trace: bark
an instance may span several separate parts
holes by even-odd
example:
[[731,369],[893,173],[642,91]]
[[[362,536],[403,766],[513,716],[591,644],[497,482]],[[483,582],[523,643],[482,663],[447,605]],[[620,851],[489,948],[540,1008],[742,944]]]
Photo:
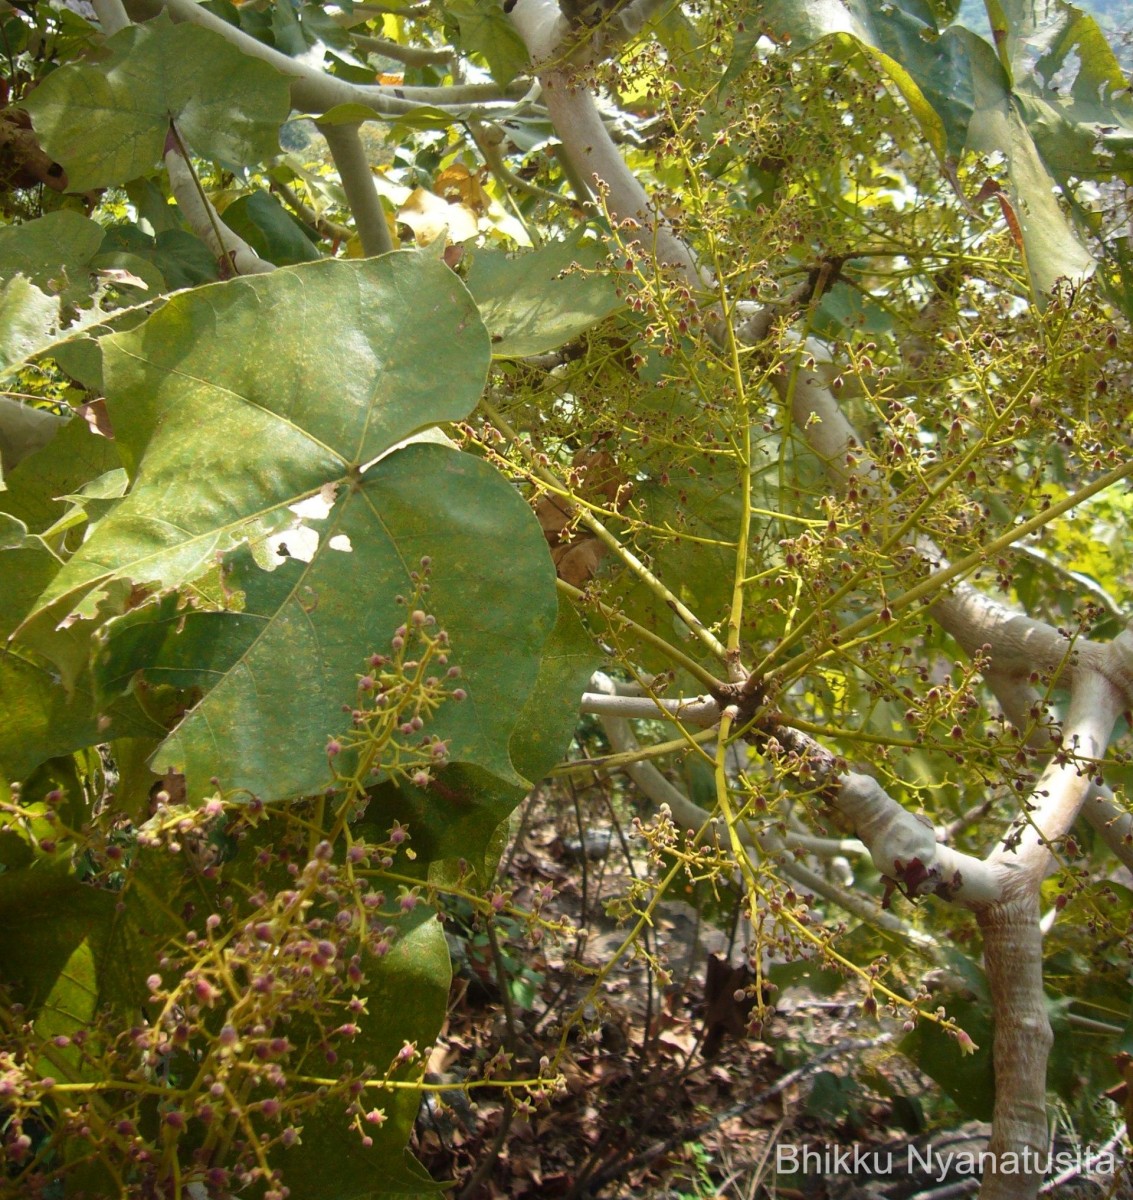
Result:
[[366,256],[376,256],[395,249],[382,204],[374,184],[372,172],[359,135],[359,126],[355,124],[321,124],[319,127],[327,143],[339,173],[363,251]]
[[360,84],[331,76],[318,67],[287,55],[257,40],[193,0],[162,0],[161,8],[175,21],[188,21],[212,30],[250,56],[266,62],[291,79],[292,107],[313,114],[322,114],[338,104],[363,104],[373,109],[376,116],[390,118],[409,114],[426,105],[439,107],[464,118],[477,116],[489,119],[496,114],[506,114],[513,109],[515,100],[522,98],[525,88],[523,82],[504,90],[488,84],[444,85],[438,87]]
[[995,1155],[1000,1169],[984,1173],[979,1200],[1022,1200],[1036,1195],[1043,1178],[1042,1164],[1047,1154],[1046,1082],[1047,1060],[1054,1039],[1044,1003],[1042,934],[1039,927],[1038,878],[1026,877],[1016,889],[1018,896],[984,908],[976,914],[984,939],[984,964],[992,999],[994,1022],[993,1056],[996,1096],[989,1149]]
[[246,241],[227,226],[202,190],[192,169],[180,138],[172,125],[164,157],[171,190],[187,223],[212,251],[218,263],[221,277],[267,273],[275,270],[274,264],[262,259]]

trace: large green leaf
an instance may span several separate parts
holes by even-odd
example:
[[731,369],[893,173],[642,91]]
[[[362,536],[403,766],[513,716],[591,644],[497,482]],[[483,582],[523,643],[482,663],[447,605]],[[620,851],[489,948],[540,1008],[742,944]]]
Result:
[[91,289],[89,275],[92,261],[98,253],[103,239],[103,230],[97,223],[68,210],[59,210],[29,222],[0,229],[0,278],[7,279],[22,275],[50,294],[59,294],[65,302],[73,303],[89,296]]
[[882,7],[867,0],[830,0],[819,5],[802,0],[772,0],[760,8],[760,16],[777,35],[789,34],[793,47],[802,49],[836,35],[846,35],[876,61],[905,98],[938,158],[958,154],[963,144],[966,121],[963,109],[963,73],[954,69],[954,45],[946,38],[941,38],[931,6],[918,0],[902,0]]
[[[48,443],[59,431],[66,419],[48,410],[37,408],[0,394],[0,468],[6,476],[18,463]],[[23,285],[36,290],[22,279],[12,280],[8,287]],[[0,297],[0,307],[4,303]]]
[[1127,177],[1133,169],[1133,101],[1127,96],[1119,98],[1112,104],[1066,95],[1047,89],[1038,95],[1025,90],[1017,97],[1028,128],[1047,166],[1060,181],[1077,179],[1104,180],[1120,174]]
[[520,357],[547,352],[574,338],[621,306],[610,276],[594,270],[606,253],[600,244],[579,234],[563,242],[550,243],[537,251],[511,256],[497,250],[476,251],[468,276],[468,286],[476,300],[492,338],[492,352],[499,357]]
[[57,298],[48,295],[24,277],[17,277],[0,284],[0,372],[5,372],[53,340],[59,321],[59,303]]
[[[20,520],[36,533],[42,533],[64,515],[68,503],[60,497],[77,492],[87,483],[120,465],[114,442],[92,432],[86,421],[74,417],[61,424],[51,440],[22,459],[5,480],[6,490],[0,493],[0,510]],[[4,578],[5,568],[0,563],[0,578]]]
[[176,587],[215,566],[217,554],[299,524],[289,506],[336,485],[355,488],[365,467],[409,435],[433,423],[465,417],[478,399],[488,364],[488,339],[470,298],[457,277],[438,260],[407,252],[367,261],[325,261],[205,287],[176,297],[137,329],[102,339],[104,381],[118,451],[135,484],[130,493],[68,564],[43,604],[65,596],[77,602],[92,588],[117,578]]
[[101,597],[128,585],[167,589],[198,583],[224,563],[223,612],[178,612],[170,601],[144,606],[112,623],[97,677],[105,697],[123,689],[133,671],[145,668],[153,681],[196,687],[207,694],[163,746],[155,766],[185,771],[194,797],[204,794],[212,777],[272,799],[320,790],[328,782],[325,741],[343,730],[366,655],[384,649],[406,614],[395,598],[413,593],[411,575],[425,555],[432,559],[428,606],[451,639],[467,699],[445,703],[429,730],[450,741],[450,760],[475,764],[502,781],[519,784],[508,746],[557,614],[552,568],[538,524],[513,487],[489,465],[445,447],[422,443],[387,452],[424,424],[466,416],[478,398],[489,359],[488,336],[462,283],[438,260],[409,252],[362,262],[327,261],[205,288],[175,298],[137,330],[103,339],[108,402],[119,449],[133,478],[132,490],[96,527],[39,600],[36,648],[51,653],[41,630],[75,607],[97,619]]
[[[100,695],[109,699],[126,688],[135,672],[142,669],[148,682],[207,691],[234,674],[244,661],[257,661],[261,653],[274,666],[276,651],[270,638],[263,652],[251,647],[265,632],[264,618],[246,606],[264,574],[247,558],[228,579],[229,587],[250,589],[242,612],[205,612],[183,609],[174,594],[114,621],[94,672]],[[481,853],[496,828],[522,796],[524,790],[456,765],[442,772],[434,790],[426,792],[404,785],[376,795],[369,814],[386,827],[395,819],[413,827],[417,854],[429,860]],[[570,604],[560,600],[558,618],[541,651],[540,670],[510,737],[509,750],[517,771],[527,779],[540,780],[564,754],[576,720],[578,699],[601,656]],[[339,727],[342,693],[332,688],[319,711],[325,714],[326,728],[311,723],[308,739],[296,757],[301,770],[315,769],[311,784],[321,782],[319,752],[328,731]],[[236,685],[201,704],[202,713],[211,714],[232,694],[237,705],[249,698]],[[435,728],[446,731],[461,713],[450,707]],[[434,592],[440,588],[441,559],[433,553]],[[471,599],[481,586],[474,578],[460,590]],[[304,690],[300,703],[304,711],[311,705],[311,690]],[[234,716],[235,727],[249,726],[245,714]],[[279,752],[273,745],[269,758],[278,770]],[[466,668],[461,678],[467,689],[471,674]],[[180,730],[163,753],[179,743]],[[206,757],[214,743],[210,740],[201,751]],[[516,510],[517,521],[527,525],[527,519]],[[534,553],[537,572],[543,555]],[[263,603],[270,609],[274,601],[265,596]],[[459,646],[455,657],[465,664]],[[490,652],[490,636],[482,647]],[[329,556],[331,566],[342,560]],[[377,621],[378,636],[385,632]]]
[[969,145],[974,149],[988,155],[999,153],[1006,155],[1012,205],[1021,230],[1027,268],[1036,294],[1049,293],[1058,278],[1079,279],[1092,273],[1095,259],[1080,242],[1060,204],[1055,189],[1056,181],[1043,161],[1019,106],[1005,87],[1001,70],[990,45],[967,31],[961,31],[970,48],[969,59],[975,107],[969,129]]
[[[877,7],[866,0],[834,0],[818,5],[798,0],[771,0],[762,14],[775,31],[790,34],[793,43],[805,48],[832,36],[849,37],[875,60],[901,93],[938,156],[945,164],[966,149],[1006,158],[1010,200],[1021,231],[1026,265],[1036,294],[1048,293],[1059,278],[1080,279],[1093,271],[1094,259],[1077,236],[1056,195],[1056,181],[1036,144],[1018,93],[1013,89],[1007,63],[1017,65],[1009,54],[1003,62],[989,43],[964,27],[952,27],[940,33],[930,7],[916,0]],[[1086,94],[1097,99],[1096,73],[1107,68],[1095,51]],[[1112,88],[1112,79],[1105,75],[1106,88]],[[1101,118],[1092,112],[1095,128]]]
[[305,228],[268,192],[260,190],[239,198],[224,210],[224,219],[229,228],[246,240],[261,257],[277,265],[288,265],[317,260],[322,257]]
[[983,971],[975,962],[959,951],[947,950],[945,954],[954,979],[963,985],[957,993],[947,992],[937,998],[943,1001],[948,1015],[976,1044],[977,1049],[971,1054],[962,1054],[955,1040],[934,1023],[922,1021],[900,1041],[900,1049],[926,1074],[936,1081],[966,1115],[979,1120],[990,1120],[994,1108],[995,1087],[992,1057],[993,1027],[991,997]]
[[569,602],[560,597],[558,621],[544,648],[539,677],[512,737],[512,756],[521,774],[534,781],[541,780],[564,755],[577,720],[579,698],[586,689],[590,676],[602,661],[601,652]]
[[[472,765],[456,764],[442,768],[427,788],[418,788],[409,783],[385,782],[369,790],[369,801],[365,816],[356,823],[361,836],[376,840],[384,837],[395,821],[408,828],[418,863],[430,865],[430,880],[435,881],[438,871],[452,883],[458,876],[465,885],[487,887],[494,878],[502,848],[496,835],[528,790],[524,787],[505,783]],[[477,883],[473,885],[468,871],[475,873]]]
[[[90,1029],[97,1008],[110,1003],[126,1014],[139,1008],[149,993],[145,981],[165,940],[182,930],[181,922],[166,908],[165,899],[128,888],[119,894],[82,883],[62,861],[40,861],[19,870],[0,873],[0,954],[5,964],[5,981],[34,1016],[37,1033],[46,1039]],[[89,1077],[95,1066],[84,1062],[75,1047],[44,1047],[52,1066],[70,1078]]]
[[[1033,67],[1048,86],[1054,75],[1064,67],[1072,50],[1079,61],[1078,78],[1070,91],[1079,98],[1106,101],[1126,89],[1127,83],[1108,40],[1093,17],[1065,0],[992,0],[987,7],[1000,60],[1016,86],[1026,83]],[[1037,64],[1033,62],[1036,51],[1040,54]]]
[[[1046,49],[1035,65],[1035,72],[1019,84],[1021,105],[1029,128],[1047,165],[1061,182],[1074,175],[1080,179],[1102,179],[1133,170],[1133,102],[1123,70],[1105,34],[1093,18],[1067,4],[1057,5],[1042,32],[1037,43]],[[1073,80],[1068,89],[1062,76],[1073,72]]]
[[[349,724],[341,709],[355,697],[355,682],[369,653],[384,650],[406,614],[395,597],[413,591],[409,573],[425,554],[432,558],[428,608],[449,635],[467,699],[445,703],[425,730],[449,741],[451,761],[474,763],[503,781],[520,782],[510,757],[510,740],[525,699],[535,684],[542,649],[556,617],[553,571],[539,527],[525,504],[501,475],[480,460],[434,445],[412,445],[381,461],[337,504],[319,533],[320,543],[309,564],[290,559],[269,574],[246,551],[233,557],[227,586],[244,593],[244,612],[221,617],[232,627],[184,652],[206,674],[220,680],[160,749],[154,769],[185,772],[193,798],[206,793],[212,776],[270,799],[315,792],[330,780],[322,747]],[[236,658],[234,639],[251,636]]]
[[502,86],[506,86],[519,74],[528,69],[529,55],[523,41],[499,0],[447,0],[444,9],[445,16],[457,25],[459,46],[467,53],[482,55],[487,62],[492,78]]
[[[5,979],[32,1013],[41,1036],[69,1035],[89,1025],[99,1002],[96,961],[107,944],[116,901],[112,895],[83,885],[65,869],[40,863],[21,870],[0,874],[0,949],[5,965]],[[69,1056],[57,1056],[56,1067],[67,1068]],[[74,1078],[78,1072],[67,1069],[65,1075]]]
[[60,561],[40,537],[29,534],[23,523],[5,513],[0,513],[0,577],[5,581],[0,591],[0,638],[5,638],[21,621],[39,594],[45,589],[60,567]]
[[0,771],[9,779],[22,779],[44,760],[118,737],[156,737],[164,732],[162,726],[146,714],[132,695],[105,706],[97,706],[88,677],[79,677],[69,691],[60,684],[59,672],[10,648],[0,646],[0,693],[6,700],[0,707]]
[[162,155],[172,119],[193,151],[232,165],[256,164],[278,153],[278,129],[290,111],[289,86],[284,76],[262,61],[244,55],[220,35],[193,24],[173,25],[159,18],[144,25],[131,25],[106,41],[108,57],[100,63],[64,66],[47,77],[25,102],[44,150],[66,168],[69,189],[78,192],[125,183],[152,171]]

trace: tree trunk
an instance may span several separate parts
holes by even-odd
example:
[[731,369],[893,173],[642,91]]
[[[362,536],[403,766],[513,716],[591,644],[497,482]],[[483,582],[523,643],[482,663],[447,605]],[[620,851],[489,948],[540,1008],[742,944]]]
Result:
[[1038,880],[1028,880],[1024,887],[1016,887],[1010,898],[982,909],[976,914],[983,934],[985,968],[991,992],[994,1023],[993,1055],[996,1095],[990,1150],[995,1156],[997,1167],[984,1173],[979,1200],[1033,1200],[1041,1186],[1048,1149],[1048,1134],[1045,1103],[1047,1063],[1053,1036],[1044,1001],[1042,936],[1039,925]]

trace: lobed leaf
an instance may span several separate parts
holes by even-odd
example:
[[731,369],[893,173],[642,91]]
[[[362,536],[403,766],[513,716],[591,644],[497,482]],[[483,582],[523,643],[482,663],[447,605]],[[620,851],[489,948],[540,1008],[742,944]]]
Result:
[[[474,764],[509,784],[522,782],[510,759],[510,740],[525,699],[535,686],[541,652],[556,617],[553,569],[539,528],[524,502],[495,470],[476,459],[433,445],[412,445],[383,460],[346,495],[319,530],[319,546],[308,564],[292,559],[268,573],[246,551],[232,558],[227,586],[243,594],[243,612],[209,615],[224,626],[197,642],[198,623],[185,626],[184,658],[196,665],[202,685],[211,674],[215,685],[159,750],[154,770],[184,772],[192,799],[205,795],[215,774],[224,787],[243,787],[267,800],[320,791],[330,780],[323,749],[329,738],[350,727],[342,706],[352,704],[368,653],[387,651],[391,634],[407,617],[395,597],[413,593],[410,575],[425,554],[432,558],[428,608],[452,641],[466,700],[446,702],[425,730],[450,742],[449,760]],[[161,681],[167,659],[159,653],[146,675]]]
[[[442,263],[406,252],[366,261],[323,261],[180,294],[135,330],[102,339],[107,400],[119,454],[134,482],[130,493],[66,566],[40,607],[62,599],[75,605],[116,578],[166,588],[180,586],[215,566],[217,555],[296,524],[289,506],[341,485],[356,486],[363,468],[420,428],[466,416],[478,399],[488,363],[487,336],[462,283]],[[83,604],[84,615],[94,613],[94,597]]]
[[219,34],[192,24],[174,25],[160,18],[143,25],[130,25],[106,41],[107,58],[100,63],[66,65],[48,76],[25,102],[44,150],[65,167],[70,191],[81,192],[128,182],[151,172],[161,157],[172,120],[193,151],[234,166],[259,163],[278,153],[278,129],[290,112],[289,84],[285,77],[268,64],[243,54]]
[[[108,512],[39,598],[20,636],[43,653],[73,653],[52,631],[68,610],[97,621],[135,605],[111,624],[95,672],[101,701],[108,703],[143,668],[151,682],[197,687],[205,696],[161,747],[155,769],[183,771],[192,797],[205,795],[212,777],[270,800],[318,791],[330,781],[323,750],[329,737],[344,731],[366,655],[383,650],[407,614],[395,597],[411,595],[422,556],[433,559],[428,608],[451,637],[467,700],[445,704],[428,731],[450,741],[450,761],[471,763],[513,787],[522,781],[511,761],[510,738],[538,675],[541,651],[557,615],[552,568],[539,525],[512,486],[489,465],[440,445],[419,444],[388,452],[421,427],[466,416],[478,398],[489,359],[487,335],[468,294],[454,274],[436,258],[400,253],[364,262],[325,261],[179,295],[137,329],[103,339],[104,371],[117,449],[133,481],[129,493]],[[147,589],[200,588],[208,578],[213,611],[180,611],[170,599],[136,608]],[[72,641],[88,623],[80,620],[65,631]]]

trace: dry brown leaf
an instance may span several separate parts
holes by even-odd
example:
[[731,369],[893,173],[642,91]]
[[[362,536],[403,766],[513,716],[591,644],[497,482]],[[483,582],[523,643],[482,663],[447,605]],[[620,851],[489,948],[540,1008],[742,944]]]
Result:
[[[578,588],[594,577],[607,551],[605,545],[592,535],[584,533],[571,537],[571,528],[574,518],[574,508],[564,497],[542,493],[535,503],[535,511],[549,545],[559,578]],[[613,456],[608,451],[585,448],[573,456],[571,472],[575,489],[578,494],[602,501],[616,508],[625,500],[629,490],[628,482]]]
[[114,434],[104,398],[98,398],[88,403],[85,403],[77,407],[76,411],[85,421],[94,434],[113,440]]
[[601,496],[611,505],[619,504],[625,498],[619,494],[628,482],[613,456],[609,452],[586,449],[576,453],[572,461],[572,467],[581,475],[581,485],[579,490],[592,497]]
[[[705,987],[705,1036],[702,1053],[707,1060],[718,1053],[726,1034],[741,1038],[745,1036],[748,1017],[755,1004],[755,997],[745,991],[755,978],[747,965],[733,966],[724,959],[714,954],[708,956]],[[735,998],[741,992],[746,993],[739,999]]]
[[486,213],[490,205],[490,199],[482,186],[480,173],[474,174],[462,163],[454,163],[438,173],[434,180],[433,191],[448,203],[464,205],[478,215]]
[[558,577],[573,586],[580,587],[595,576],[606,551],[604,545],[594,537],[586,537],[570,545],[559,546],[552,550],[552,558],[555,563]]
[[564,1079],[567,1090],[574,1095],[584,1094],[590,1085],[590,1077],[577,1063],[574,1059],[565,1056],[560,1060],[559,1069]]
[[564,499],[558,496],[545,494],[537,501],[535,511],[548,542],[553,545],[557,544],[559,534],[570,524],[572,516],[570,507]]
[[42,184],[57,192],[66,191],[67,176],[60,164],[56,163],[41,149],[31,127],[30,117],[26,111],[15,107],[0,111],[0,178],[8,187],[27,188]]

